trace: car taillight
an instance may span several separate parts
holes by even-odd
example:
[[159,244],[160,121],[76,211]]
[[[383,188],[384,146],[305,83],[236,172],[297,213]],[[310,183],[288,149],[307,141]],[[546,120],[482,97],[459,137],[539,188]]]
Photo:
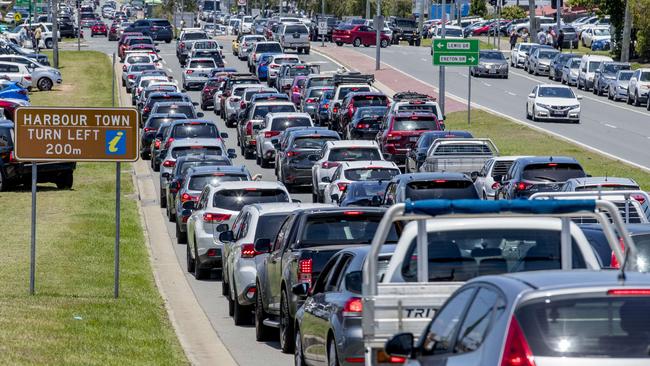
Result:
[[220,222],[229,220],[231,216],[230,214],[220,214],[208,213],[204,213],[203,217],[203,221],[206,222]]
[[180,43],[180,48],[185,48],[185,43],[183,42]]
[[247,121],[246,128],[246,134],[248,135],[252,135],[252,123],[250,120],[248,123]]
[[529,189],[533,187],[533,185],[528,183],[522,182],[520,182],[516,184],[515,188],[519,191],[524,191]]
[[166,167],[174,167],[176,162],[171,160],[166,160],[163,162],[163,166]]
[[353,297],[349,299],[345,303],[342,314],[345,317],[357,317],[362,316],[363,308],[363,304],[361,298]]
[[181,202],[191,201],[195,201],[199,198],[194,196],[187,194],[189,193],[183,193],[181,196]]
[[348,183],[337,183],[337,186],[340,192],[344,192],[347,189]]
[[279,65],[275,64],[271,64],[270,67],[274,69],[280,68],[279,67]]
[[398,141],[402,138],[401,137],[399,134],[389,133],[387,135],[387,140],[392,141]]
[[241,102],[240,100],[240,109],[245,109],[246,107],[246,103],[243,99]]
[[503,357],[501,361],[501,366],[535,366],[535,364],[531,350],[521,328],[517,319],[513,316],[509,326],[503,353]]
[[263,253],[257,252],[254,248],[254,244],[242,244],[241,249],[241,258],[253,258],[258,255]]
[[348,117],[352,118],[351,117],[353,116],[355,107],[353,106],[355,105],[350,104],[348,107]]
[[144,128],[144,132],[152,132],[157,130],[154,128]]
[[298,263],[297,273],[298,277],[298,282],[305,282],[311,285],[312,277],[313,264],[312,259],[301,259]]
[[334,114],[338,113],[338,107],[334,106],[332,110]]
[[614,296],[650,296],[650,289],[636,289],[627,288],[623,289],[612,289],[607,291],[607,295]]
[[131,74],[127,76],[127,78],[132,80],[135,79],[135,75]]
[[362,124],[358,124],[357,127],[358,128],[369,128],[370,126],[369,124],[365,124],[361,123]]
[[313,98],[309,98],[304,102],[309,103],[314,103],[315,101],[315,99]]
[[321,166],[322,168],[327,169],[339,166],[341,164],[337,162],[332,162],[326,161],[321,164]]
[[280,134],[280,131],[267,131],[264,133],[264,137],[266,138],[270,138],[276,136]]
[[325,103],[323,107],[323,108],[328,109],[329,107],[329,103]]
[[15,159],[14,151],[11,151],[9,155],[9,161],[10,163],[15,162],[16,162],[16,157]]
[[635,200],[641,204],[644,204],[646,200],[646,199],[643,195],[639,194],[632,194],[631,197]]
[[143,113],[147,113],[150,112],[151,108],[149,106],[145,106],[143,109]]
[[292,151],[290,151],[286,153],[287,157],[294,157],[300,155],[300,153],[298,152]]
[[193,70],[186,70],[186,74],[190,75],[193,74]]
[[501,185],[500,184],[499,182],[494,182],[491,186],[492,189],[495,190],[499,189]]
[[30,76],[24,76],[24,79],[27,81],[31,81],[32,79],[32,77]]
[[168,139],[165,144],[165,147],[168,148],[174,140],[175,139],[171,137],[169,138]]
[[[620,267],[620,263],[619,265],[618,259],[613,251],[612,250],[611,256],[610,267],[615,269],[619,269]],[[619,244],[621,247],[623,254],[625,250],[624,244],[622,238],[619,238]]]
[[156,149],[159,149],[161,144],[161,141],[159,140],[155,140],[154,145]]
[[293,94],[294,93],[298,93],[300,92],[300,88],[298,86],[294,86],[292,89]]

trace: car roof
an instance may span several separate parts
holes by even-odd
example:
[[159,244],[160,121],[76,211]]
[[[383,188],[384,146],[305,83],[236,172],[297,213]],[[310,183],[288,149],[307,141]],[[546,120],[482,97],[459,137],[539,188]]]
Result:
[[291,105],[295,106],[296,105],[292,102],[285,100],[261,100],[263,101],[255,102],[254,106],[274,105]]
[[311,117],[308,113],[298,112],[282,112],[278,113],[270,113],[266,114],[268,115],[270,119],[276,118],[289,117],[306,117],[311,119]]
[[[542,271],[537,271],[509,273],[496,276],[494,275],[479,277],[471,280],[467,283],[478,282],[495,282],[500,283],[515,282],[526,288],[541,291],[558,290],[574,288],[599,287],[614,287],[619,288],[623,286],[637,286],[648,287],[650,283],[650,273],[633,272],[629,271],[625,273],[626,278],[623,284],[619,278],[619,271],[614,271],[574,270],[570,271],[562,270],[544,270]],[[509,285],[517,285],[512,283]]]
[[361,160],[359,161],[347,161],[342,164],[342,168],[347,169],[370,168],[388,168],[399,169],[395,163],[391,161],[377,160]]
[[168,102],[160,101],[155,103],[156,106],[171,106],[175,105],[182,106],[192,106],[193,108],[193,103],[191,102],[184,101]]
[[286,213],[288,214],[298,209],[312,209],[322,207],[328,207],[333,206],[328,204],[314,203],[307,203],[285,202],[275,202],[273,203],[262,203],[252,204],[248,206],[252,209],[258,211],[261,216],[271,214]]
[[186,119],[181,119],[173,121],[172,123],[174,126],[184,124],[208,124],[216,126],[217,125],[215,121],[204,119],[190,119],[184,118]]
[[[632,224],[624,224],[630,234],[634,236],[640,234],[650,234],[650,223],[636,223]],[[603,230],[601,223],[591,223],[589,224],[579,224],[578,226],[583,230],[593,230],[602,232]]]
[[609,184],[632,185],[638,185],[633,179],[624,177],[585,177],[583,178],[572,178],[566,181],[568,182],[571,181],[576,183],[576,185],[581,186],[587,186],[603,184]]
[[239,181],[235,182],[219,182],[213,185],[220,190],[236,190],[249,188],[264,189],[286,189],[284,185],[277,181]]
[[466,174],[453,172],[420,172],[418,173],[410,173],[400,174],[394,177],[393,176],[393,181],[402,181],[406,182],[432,180],[471,180]]
[[354,211],[354,212],[377,213],[383,213],[387,210],[382,207],[356,207],[352,208],[346,207],[330,206],[332,207],[324,207],[296,210],[300,214],[305,214],[307,215],[323,213],[340,213]]
[[325,143],[331,147],[329,148],[340,147],[378,147],[376,141],[370,140],[337,140],[335,141],[328,141]]
[[339,136],[338,132],[324,128],[320,128],[307,127],[289,131],[292,135],[292,137],[306,136],[315,134],[323,136]]
[[[229,173],[241,175],[250,175],[250,174],[246,167],[242,165],[237,166],[227,165],[223,165],[219,166],[215,165],[204,165],[202,166],[197,166],[189,168],[186,174],[191,175],[196,175],[212,173],[214,172]],[[205,155],[206,159],[217,160],[229,160],[228,158],[223,156],[217,155]],[[187,155],[187,157],[192,157],[197,155]],[[200,161],[204,159],[196,159]]]
[[212,138],[191,138],[187,139],[177,139],[171,142],[170,150],[175,147],[198,146],[214,146],[222,148],[225,148],[225,146],[221,140]]
[[574,157],[564,156],[532,156],[528,157],[517,159],[518,162],[525,164],[550,163],[552,162],[563,163],[580,163]]
[[185,114],[177,113],[153,113],[149,115],[148,119],[155,118],[171,118],[176,119],[178,118],[187,119],[187,117]]
[[435,119],[437,119],[437,114],[432,112],[426,111],[398,111],[394,113],[395,118],[396,117],[409,117],[413,116],[420,117],[431,117]]
[[[193,57],[187,60],[188,63],[194,61],[215,61],[211,58],[207,57]],[[199,50],[202,51],[204,50]]]
[[443,131],[428,131],[424,132],[421,136],[432,136],[440,138],[444,138],[446,136],[457,137],[461,137],[472,138],[473,136],[470,131],[456,130],[447,130]]

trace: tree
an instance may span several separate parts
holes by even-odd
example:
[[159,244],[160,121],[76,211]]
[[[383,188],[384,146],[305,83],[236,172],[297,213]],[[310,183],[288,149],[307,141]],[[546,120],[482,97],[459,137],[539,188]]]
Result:
[[637,31],[636,36],[637,40],[636,47],[636,51],[643,60],[650,58],[650,19],[647,15],[650,11],[650,0],[635,0],[636,10],[634,16],[633,24]]
[[484,17],[487,13],[487,8],[486,1],[484,0],[471,0],[470,9],[470,14],[475,16],[479,16]]
[[614,47],[612,51],[616,57],[620,57],[621,53],[623,28],[624,26],[625,6],[626,0],[603,0],[599,5],[599,12],[603,15],[609,15],[611,24],[614,32],[612,38]]
[[516,6],[507,6],[503,8],[502,7],[501,16],[503,18],[512,20],[525,18],[527,15],[525,11],[520,7]]
[[596,7],[598,7],[601,2],[600,0],[567,0],[566,5],[573,7],[583,8],[589,12],[593,12]]

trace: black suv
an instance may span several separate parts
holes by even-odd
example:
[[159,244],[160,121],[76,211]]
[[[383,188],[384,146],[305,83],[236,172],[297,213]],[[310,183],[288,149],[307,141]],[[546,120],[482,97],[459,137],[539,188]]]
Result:
[[[14,123],[9,120],[0,120],[0,191],[6,190],[8,187],[25,183],[29,185],[31,174],[31,163],[19,162],[15,159],[13,140],[13,135]],[[52,182],[56,184],[58,189],[68,189],[72,188],[73,182],[73,173],[76,167],[76,163],[72,162],[67,162],[63,163],[58,162],[54,163],[38,163],[37,174],[37,179],[39,183],[45,183]]]
[[568,179],[575,178],[582,178],[587,176],[582,167],[576,159],[572,157],[552,156],[542,156],[538,157],[519,158],[514,161],[508,172],[501,180],[501,186],[498,190],[495,196],[496,199],[505,199],[528,198],[534,193],[543,192],[556,192],[561,191],[564,184]]
[[170,43],[173,37],[172,27],[169,21],[165,19],[141,19],[134,22],[134,23],[124,30],[124,32],[141,32],[144,36],[149,36],[156,41],[165,41],[166,43]]
[[418,32],[418,26],[417,22],[413,19],[409,18],[393,18],[390,23],[389,26],[393,32],[392,37],[392,44],[398,44],[401,40],[408,41],[409,45],[414,46],[412,45],[420,46],[421,36]]

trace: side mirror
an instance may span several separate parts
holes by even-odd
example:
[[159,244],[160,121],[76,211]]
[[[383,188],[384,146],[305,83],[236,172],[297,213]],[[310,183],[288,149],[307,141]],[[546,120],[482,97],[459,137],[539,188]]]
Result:
[[530,93],[528,96],[528,98],[534,98],[535,96],[535,94],[534,93]]
[[166,179],[169,179],[170,175],[170,173],[169,172],[165,172],[161,174],[162,177]]
[[204,117],[204,113],[200,112],[198,112],[197,115],[198,118],[200,118]]
[[236,150],[232,148],[228,149],[227,150],[227,154],[230,159],[235,159],[237,157]]
[[253,181],[261,181],[263,177],[262,174],[255,174],[252,178]]
[[195,106],[198,106],[200,104],[197,102],[193,102],[191,103]]
[[325,183],[329,183],[331,182],[331,178],[327,176],[326,176],[322,178],[321,177],[321,182]]
[[195,202],[191,200],[190,201],[186,201],[182,204],[182,208],[185,210],[194,210],[195,208]]
[[410,333],[400,333],[395,335],[386,342],[385,347],[385,351],[388,355],[395,356],[409,357],[412,355],[414,346],[414,336]]
[[220,132],[220,137],[224,139],[228,138],[228,133],[222,132],[221,134]]
[[[234,239],[234,235],[232,231],[228,230],[226,231],[224,231],[219,234],[219,241],[222,242],[232,242]],[[217,232],[219,228],[220,224],[217,228]],[[221,224],[224,225],[226,224]]]
[[583,98],[583,96],[581,95],[577,95],[577,100],[582,100]]
[[389,161],[392,159],[392,154],[388,153],[383,153],[382,155],[384,159],[384,160]]
[[479,172],[475,171],[472,171],[470,176],[473,182],[474,181],[479,177]]
[[302,297],[307,296],[309,293],[309,284],[305,282],[304,282],[296,284],[292,288],[292,293],[297,296]]
[[261,238],[255,241],[254,245],[254,249],[256,252],[265,253],[269,253],[271,250],[271,239]]

